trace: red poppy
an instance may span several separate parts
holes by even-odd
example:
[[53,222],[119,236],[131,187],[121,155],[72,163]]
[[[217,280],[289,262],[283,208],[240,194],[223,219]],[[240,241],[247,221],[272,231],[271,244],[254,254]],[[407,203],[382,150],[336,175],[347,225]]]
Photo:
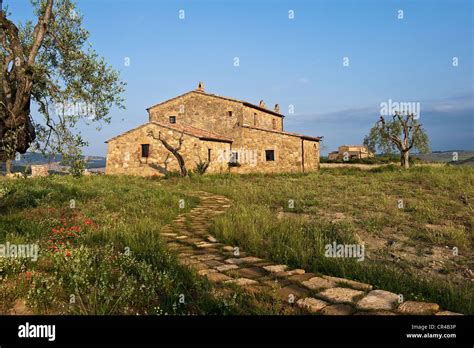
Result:
[[67,251],[65,255],[66,257],[70,257],[71,256],[71,252],[69,251]]
[[29,281],[31,277],[31,272],[30,271],[26,271],[26,280]]
[[83,222],[87,225],[91,225],[92,224],[92,220],[88,219],[87,219]]

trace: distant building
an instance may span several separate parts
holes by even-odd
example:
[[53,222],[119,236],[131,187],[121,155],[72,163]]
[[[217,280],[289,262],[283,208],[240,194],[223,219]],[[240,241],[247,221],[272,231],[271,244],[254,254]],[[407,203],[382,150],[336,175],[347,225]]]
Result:
[[375,157],[373,153],[369,151],[367,147],[362,145],[343,145],[338,147],[338,151],[333,151],[328,154],[328,160],[344,160],[357,159],[370,158]]

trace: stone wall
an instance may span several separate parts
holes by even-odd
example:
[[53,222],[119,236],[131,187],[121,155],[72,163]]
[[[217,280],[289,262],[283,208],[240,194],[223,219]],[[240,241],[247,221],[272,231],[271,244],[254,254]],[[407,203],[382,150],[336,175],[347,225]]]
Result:
[[283,118],[269,113],[266,113],[257,109],[245,106],[244,107],[244,117],[243,124],[245,125],[274,130],[283,131]]
[[[305,171],[312,171],[317,170],[319,161],[319,145],[317,142],[305,141],[298,137],[293,135],[271,132],[243,127],[232,145],[232,151],[240,151],[247,154],[251,161],[239,159],[240,167],[233,167],[230,172],[239,173],[262,172],[270,173],[283,172],[302,172],[302,146],[306,146],[307,150],[305,157]],[[274,150],[274,161],[266,161],[266,150]]]
[[[178,146],[180,137],[182,136],[183,142],[180,152],[184,159],[188,170],[193,170],[200,160],[207,161],[208,155],[208,149],[211,149],[211,162],[208,169],[208,173],[219,173],[227,170],[227,164],[222,164],[215,160],[217,153],[230,150],[230,144],[222,142],[206,141],[201,140],[193,136],[187,135],[180,132],[160,127],[154,124],[148,124],[128,132],[117,138],[111,140],[108,144],[108,151],[106,167],[106,174],[122,174],[148,176],[153,175],[163,175],[167,172],[179,171],[179,166],[175,158],[163,145],[160,141],[147,135],[151,129],[156,137],[161,130],[162,137],[174,147]],[[149,158],[141,158],[141,144],[150,144]]]
[[261,128],[274,129],[273,122],[275,121],[276,130],[283,130],[283,120],[282,118],[260,110],[246,106],[239,102],[217,97],[199,92],[191,92],[159,105],[152,107],[148,110],[149,114],[149,120],[165,123],[169,123],[169,116],[176,116],[176,123],[184,124],[215,132],[219,134],[233,138],[239,125],[245,124],[250,126],[254,126],[254,113],[256,114],[257,126]]

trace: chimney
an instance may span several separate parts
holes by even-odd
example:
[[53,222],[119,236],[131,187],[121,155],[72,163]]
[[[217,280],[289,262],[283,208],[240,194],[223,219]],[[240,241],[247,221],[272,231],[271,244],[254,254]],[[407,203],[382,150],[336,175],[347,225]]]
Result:
[[267,107],[266,106],[263,100],[260,100],[259,105],[259,107],[263,108]]
[[276,113],[280,113],[280,108],[279,104],[275,104],[274,110]]
[[204,82],[200,82],[202,81],[198,82],[198,86],[197,91],[205,93],[203,92],[205,92],[204,87]]

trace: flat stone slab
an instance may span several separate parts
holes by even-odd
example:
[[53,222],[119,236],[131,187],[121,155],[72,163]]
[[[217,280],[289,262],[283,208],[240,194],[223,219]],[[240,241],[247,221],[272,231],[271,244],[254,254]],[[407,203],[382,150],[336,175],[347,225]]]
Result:
[[403,303],[398,307],[398,312],[405,314],[414,315],[431,315],[439,311],[439,305],[435,303],[420,302],[412,301],[407,301]]
[[218,241],[215,237],[211,236],[209,236],[208,235],[207,240],[212,243],[216,243]]
[[236,278],[238,279],[233,279],[225,281],[225,283],[230,283],[235,284],[239,286],[243,286],[254,285],[258,284],[258,281],[246,278]]
[[393,312],[389,311],[368,311],[364,312],[358,312],[354,314],[358,316],[361,315],[365,316],[366,315],[373,316],[371,315],[380,316],[396,316],[397,314]]
[[262,261],[262,259],[255,257],[245,257],[241,258],[232,258],[225,260],[226,263],[233,264],[240,264],[257,262]]
[[229,270],[238,269],[238,266],[234,264],[228,264],[224,265],[215,267],[216,270],[220,272],[229,271]]
[[223,251],[230,252],[234,251],[234,247],[230,246],[224,246],[222,249]]
[[316,313],[320,311],[325,307],[329,304],[328,303],[322,300],[313,298],[311,297],[305,297],[307,298],[300,299],[296,302],[297,306],[303,309],[313,313]]
[[463,314],[450,311],[441,311],[435,314],[436,315],[446,316],[455,315],[463,315]]
[[266,275],[264,271],[261,268],[257,267],[250,267],[246,268],[241,268],[237,270],[231,272],[233,276],[234,274],[239,277],[248,278],[253,279],[260,278]]
[[215,243],[199,242],[194,244],[197,246],[195,247],[201,248],[205,248],[214,247],[215,245]]
[[309,279],[301,282],[301,284],[309,289],[317,291],[318,290],[334,287],[336,284],[333,282],[329,280],[319,277],[313,277]]
[[330,288],[318,294],[320,296],[324,299],[330,302],[337,303],[353,303],[365,294],[363,291],[356,290],[348,288],[341,288],[335,287],[337,288]]
[[178,235],[175,233],[165,233],[167,232],[163,233],[164,232],[160,233],[162,236],[169,237],[175,237]]
[[302,298],[307,297],[309,293],[306,289],[296,285],[292,284],[287,286],[280,288],[277,290],[278,296],[281,300],[290,303],[294,303],[298,299]]
[[353,307],[349,305],[345,304],[333,304],[335,305],[330,305],[323,308],[320,312],[321,314],[326,315],[351,315],[354,311]]
[[357,308],[365,310],[391,310],[396,307],[399,301],[399,297],[397,294],[382,290],[373,290],[366,296],[360,300],[357,304]]
[[214,269],[203,269],[198,271],[198,274],[204,276],[208,274],[218,272]]
[[289,279],[296,282],[300,282],[308,280],[316,276],[314,273],[305,273],[301,274],[298,274],[290,276],[287,278]]
[[212,282],[222,282],[227,281],[232,279],[232,278],[224,274],[216,272],[212,272],[214,273],[209,273],[205,275],[208,280]]
[[328,276],[324,275],[323,278],[327,279],[336,283],[342,284],[357,290],[365,291],[369,291],[373,289],[373,286],[369,284],[359,282],[347,279],[336,277]]
[[276,273],[285,271],[288,267],[287,265],[268,265],[270,266],[265,266],[262,268],[271,273]]

